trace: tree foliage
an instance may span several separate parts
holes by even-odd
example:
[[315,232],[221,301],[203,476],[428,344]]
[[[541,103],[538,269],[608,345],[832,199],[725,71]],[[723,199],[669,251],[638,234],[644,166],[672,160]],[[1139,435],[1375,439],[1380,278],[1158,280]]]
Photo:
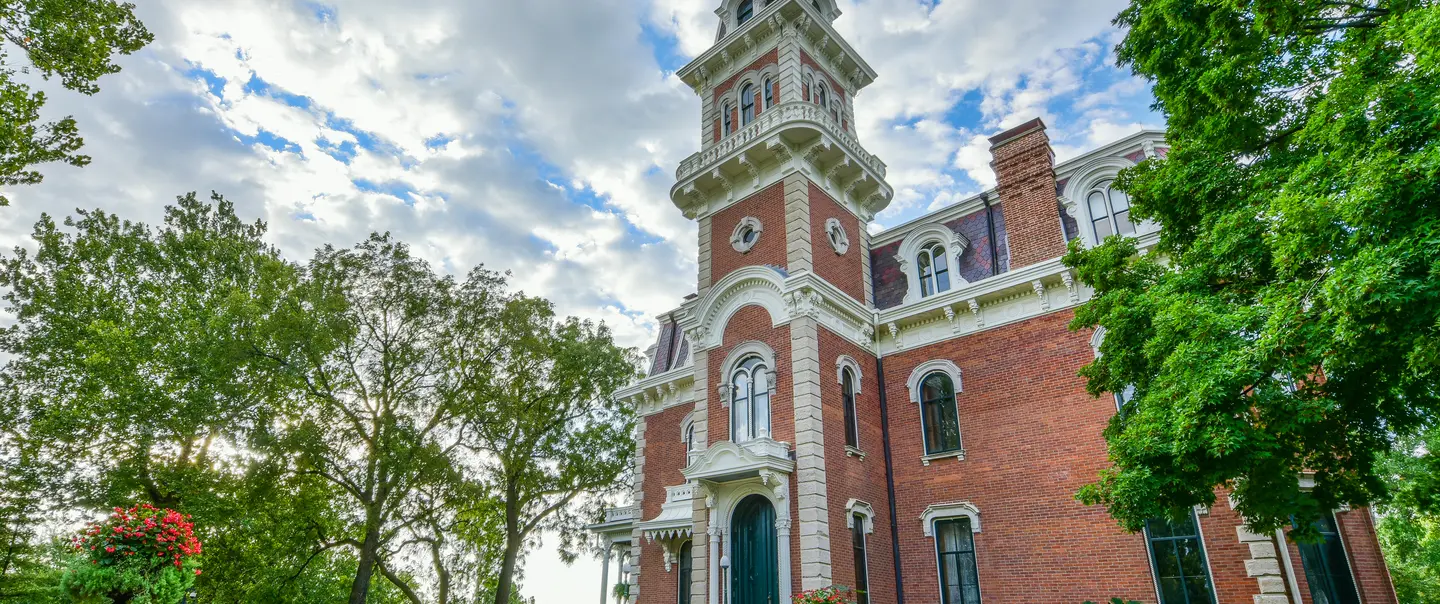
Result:
[[[68,116],[55,122],[41,123],[40,111],[46,100],[44,92],[34,92],[16,77],[33,69],[46,79],[57,77],[65,88],[89,95],[97,93],[99,77],[121,70],[112,60],[116,54],[132,54],[154,39],[134,14],[134,5],[110,0],[0,0],[0,36],[25,53],[29,66],[18,68],[12,64],[4,50],[0,48],[0,186],[38,183],[44,177],[33,168],[38,164],[59,161],[76,166],[88,165],[90,157],[76,153],[83,145],[75,120]],[[9,202],[0,194],[0,207]]]
[[1390,502],[1378,507],[1380,514],[1377,532],[1399,601],[1416,604],[1440,604],[1440,500],[1436,500],[1436,482],[1440,477],[1440,464],[1435,456],[1426,453],[1440,450],[1440,426],[1433,426],[1419,435],[1400,439],[1395,451],[1383,457],[1380,466],[1393,496]]
[[[1073,328],[1104,327],[1101,357],[1082,371],[1093,394],[1135,386],[1135,400],[1106,430],[1113,466],[1079,494],[1085,502],[1104,504],[1125,527],[1137,531],[1148,517],[1181,515],[1195,504],[1212,504],[1216,486],[1226,486],[1253,529],[1267,531],[1295,523],[1299,538],[1312,538],[1311,520],[1343,503],[1363,505],[1388,498],[1376,461],[1398,437],[1413,434],[1440,411],[1437,372],[1440,367],[1440,6],[1429,0],[1134,0],[1115,21],[1130,31],[1117,49],[1120,62],[1153,83],[1157,106],[1167,117],[1170,154],[1123,172],[1118,182],[1134,199],[1134,216],[1157,221],[1162,228],[1157,253],[1137,257],[1132,241],[1116,237],[1089,251],[1074,247],[1065,259],[1097,293],[1077,314]],[[1301,491],[1296,477],[1313,472],[1314,489]]]

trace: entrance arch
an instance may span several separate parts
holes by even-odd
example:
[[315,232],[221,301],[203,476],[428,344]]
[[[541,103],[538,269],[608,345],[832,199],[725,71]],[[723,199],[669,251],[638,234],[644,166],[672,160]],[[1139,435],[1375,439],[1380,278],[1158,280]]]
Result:
[[766,497],[759,495],[749,495],[736,506],[731,523],[731,604],[786,604],[779,599],[779,578],[775,508]]

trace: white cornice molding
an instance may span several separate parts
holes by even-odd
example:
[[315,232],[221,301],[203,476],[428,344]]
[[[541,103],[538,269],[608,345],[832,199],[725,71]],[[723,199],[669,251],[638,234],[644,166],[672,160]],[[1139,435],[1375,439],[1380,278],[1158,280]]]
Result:
[[[770,5],[763,8],[744,24],[729,32],[709,49],[676,72],[676,76],[693,88],[702,88],[701,71],[715,66],[719,63],[733,65],[735,60],[725,58],[735,54],[735,47],[746,45],[744,41],[748,34],[753,41],[757,30],[775,31],[777,17],[781,27],[803,27],[807,30],[819,29],[819,37],[827,37],[837,45],[840,55],[856,65],[857,76],[863,76],[863,80],[851,85],[858,91],[873,82],[878,75],[868,64],[831,25],[828,18],[818,13],[803,0],[777,0]],[[811,38],[808,31],[802,31],[800,38]],[[848,75],[834,74],[838,77],[848,77]]]

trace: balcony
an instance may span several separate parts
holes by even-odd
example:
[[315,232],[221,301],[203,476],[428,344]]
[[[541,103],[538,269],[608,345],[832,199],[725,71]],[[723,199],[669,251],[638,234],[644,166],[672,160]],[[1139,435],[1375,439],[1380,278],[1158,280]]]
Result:
[[814,181],[828,188],[837,199],[847,199],[872,214],[886,206],[893,192],[884,182],[886,167],[883,161],[868,152],[819,105],[803,101],[790,101],[765,110],[750,123],[706,149],[683,160],[677,169],[677,182],[671,192],[672,201],[693,218],[713,198],[731,199],[737,191],[752,191],[758,188],[764,174],[779,174],[774,168],[784,166],[797,159],[803,160],[801,167],[809,171]]
[[763,437],[740,444],[724,441],[712,445],[681,472],[689,482],[703,481],[721,483],[773,474],[791,474],[795,468],[795,463],[791,456],[791,444]]

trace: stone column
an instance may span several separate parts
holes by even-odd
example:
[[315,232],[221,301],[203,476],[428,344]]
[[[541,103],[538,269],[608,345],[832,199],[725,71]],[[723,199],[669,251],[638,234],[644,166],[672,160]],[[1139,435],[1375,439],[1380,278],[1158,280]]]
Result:
[[709,558],[716,563],[709,565],[708,598],[709,604],[720,604],[719,596],[720,590],[720,568],[719,561],[721,557],[721,546],[719,528],[715,521],[715,512],[711,511],[711,524],[708,529],[709,539]]
[[602,587],[600,595],[600,604],[606,604],[608,596],[608,573],[610,565],[610,559],[612,548],[612,544],[608,537],[602,537],[604,544],[602,560]]
[[785,236],[786,240],[787,266],[790,274],[813,270],[813,255],[811,235],[811,210],[809,200],[809,192],[810,180],[797,172],[784,177]]
[[821,400],[821,376],[819,358],[817,321],[808,315],[791,319],[791,337],[795,431],[796,471],[795,475],[799,522],[802,589],[808,590],[829,586],[832,581],[827,497]]
[[[785,569],[776,574],[785,579],[790,579],[791,558],[790,553],[791,520],[787,517],[778,519],[775,524],[777,535],[777,558],[779,569]],[[779,586],[779,603],[791,602],[791,580],[781,580]]]
[[1285,578],[1282,571],[1274,537],[1251,532],[1243,525],[1236,528],[1239,540],[1249,546],[1250,558],[1244,562],[1248,576],[1256,579],[1259,585],[1259,594],[1254,596],[1254,604],[1293,604],[1287,592]]

